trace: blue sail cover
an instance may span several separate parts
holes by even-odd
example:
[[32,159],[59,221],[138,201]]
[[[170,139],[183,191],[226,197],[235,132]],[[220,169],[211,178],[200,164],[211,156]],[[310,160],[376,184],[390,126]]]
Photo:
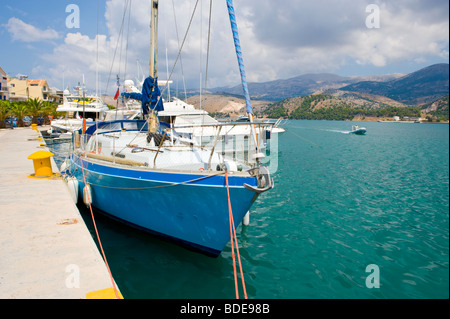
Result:
[[253,114],[253,110],[251,105],[250,96],[247,83],[245,71],[243,57],[239,37],[237,23],[233,4],[232,0],[227,0],[227,4],[232,31],[234,40],[235,48],[237,56],[241,77],[242,87],[243,85],[244,94],[246,102],[246,109],[248,114]]
[[122,93],[122,96],[133,99],[142,101],[142,106],[143,114],[146,115],[148,114],[150,109],[154,110],[158,112],[164,110],[164,109],[161,97],[161,92],[157,84],[157,79],[158,78],[154,79],[150,76],[145,79],[142,90],[142,94],[140,93]]

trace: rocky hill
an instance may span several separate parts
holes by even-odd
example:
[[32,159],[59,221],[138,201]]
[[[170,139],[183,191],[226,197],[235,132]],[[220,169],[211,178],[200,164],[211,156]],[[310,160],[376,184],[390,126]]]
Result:
[[[245,104],[245,98],[228,94],[203,94],[200,102],[200,95],[192,96],[186,101],[190,104],[194,105],[195,108],[200,109],[200,108],[205,110],[213,115],[216,115],[220,117],[226,116],[233,117],[238,117],[245,114],[246,105]],[[267,101],[253,100],[252,102],[252,106],[255,112],[261,112],[262,109],[266,109],[271,102]]]
[[[308,74],[302,75],[292,78],[260,83],[249,83],[249,89],[252,99],[272,101],[274,102],[293,97],[309,95],[331,89],[338,89],[357,82],[364,81],[386,81],[399,78],[405,74],[394,74],[378,76],[362,77],[344,77],[333,74],[324,73],[320,74]],[[209,90],[215,94],[223,94],[242,95],[242,86],[238,85],[233,87],[222,87]]]
[[422,111],[427,114],[427,118],[428,117],[434,118],[440,121],[448,121],[449,117],[449,95],[446,96],[441,98],[433,102],[422,105]]
[[435,64],[412,73],[397,79],[385,82],[367,81],[363,81],[345,86],[339,89],[346,91],[350,91],[385,96],[401,103],[412,105],[418,105],[432,102],[440,98],[449,94],[449,64],[443,63],[441,64]]
[[[437,99],[448,94],[449,90],[449,64],[445,63],[430,66],[409,74],[401,74],[397,73],[393,74],[377,76],[357,77],[344,77],[333,74],[324,73],[320,74],[307,74],[288,79],[279,80],[261,83],[249,83],[249,89],[252,99],[258,99],[276,102],[289,98],[314,94],[331,90],[341,90],[349,92],[355,92],[380,96],[384,96],[392,100],[409,105],[419,105],[435,101]],[[223,94],[242,95],[242,87],[239,85],[231,87],[222,87],[209,90],[215,94]]]

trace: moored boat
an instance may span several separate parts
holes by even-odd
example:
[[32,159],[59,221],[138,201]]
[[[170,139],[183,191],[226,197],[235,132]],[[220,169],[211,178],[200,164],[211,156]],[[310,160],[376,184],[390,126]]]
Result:
[[[247,111],[251,119],[250,123],[241,123],[252,127],[248,130],[249,136],[245,143],[227,143],[236,151],[225,152],[217,146],[221,135],[217,134],[205,145],[197,141],[194,134],[179,132],[177,127],[158,121],[158,113],[165,110],[158,85],[156,67],[156,31],[158,12],[158,0],[152,0],[152,37],[150,65],[150,76],[145,80],[142,91],[142,113],[146,116],[145,120],[125,120],[97,122],[85,130],[81,129],[73,133],[74,149],[63,173],[77,180],[79,189],[78,193],[83,195],[83,201],[115,219],[213,256],[218,256],[230,240],[230,223],[234,223],[235,228],[240,224],[254,202],[260,194],[273,188],[274,184],[267,168],[260,164],[265,155],[261,152],[262,134],[256,134],[259,126],[268,124],[254,123],[251,105],[247,100]],[[242,151],[245,156],[237,156]]]

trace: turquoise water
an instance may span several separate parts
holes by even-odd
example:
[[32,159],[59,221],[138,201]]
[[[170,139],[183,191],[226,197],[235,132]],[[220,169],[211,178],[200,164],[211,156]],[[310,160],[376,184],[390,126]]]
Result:
[[[347,298],[449,298],[449,125],[364,122],[358,124],[367,128],[367,135],[361,136],[346,134],[354,123],[333,121],[287,121],[284,126],[288,131],[280,137],[278,171],[274,174],[275,188],[259,197],[251,210],[250,225],[238,227],[237,232],[248,297],[260,299]],[[235,299],[232,259],[230,246],[217,258],[213,259],[157,239],[96,214],[100,235],[113,275],[125,298],[211,298]],[[366,271],[366,267],[371,264],[378,266],[380,287],[369,289],[366,285],[366,278],[373,273]],[[82,214],[88,222],[90,217],[81,206]]]

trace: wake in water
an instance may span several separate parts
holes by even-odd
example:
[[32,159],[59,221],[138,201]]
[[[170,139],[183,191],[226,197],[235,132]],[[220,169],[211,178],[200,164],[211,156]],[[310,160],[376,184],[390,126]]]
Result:
[[344,134],[348,134],[351,132],[349,131],[335,130],[326,129],[323,131],[335,132]]

